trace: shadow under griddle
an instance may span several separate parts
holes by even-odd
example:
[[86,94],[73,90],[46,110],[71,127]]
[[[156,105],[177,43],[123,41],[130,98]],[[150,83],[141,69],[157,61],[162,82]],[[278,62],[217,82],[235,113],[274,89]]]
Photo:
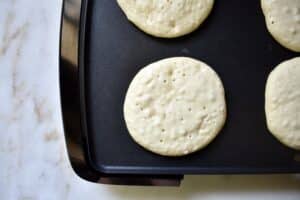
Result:
[[157,199],[155,200],[164,199],[186,199],[196,195],[204,197],[211,194],[218,195],[225,193],[238,193],[239,196],[243,193],[261,193],[265,192],[269,193],[299,191],[299,200],[300,198],[300,175],[228,175],[224,176],[216,175],[205,175],[203,176],[186,176],[180,187],[149,187],[133,186],[129,187],[119,186],[114,186],[110,187],[111,192],[115,193],[123,199],[139,199],[143,197],[142,199]]

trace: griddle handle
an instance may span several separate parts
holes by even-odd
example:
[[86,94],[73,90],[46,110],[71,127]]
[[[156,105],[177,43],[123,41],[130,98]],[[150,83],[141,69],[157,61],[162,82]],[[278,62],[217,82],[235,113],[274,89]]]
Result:
[[160,176],[149,176],[151,175],[143,176],[136,176],[132,175],[132,176],[105,176],[100,178],[98,182],[103,184],[120,185],[142,186],[180,186],[181,182],[184,177],[183,175]]

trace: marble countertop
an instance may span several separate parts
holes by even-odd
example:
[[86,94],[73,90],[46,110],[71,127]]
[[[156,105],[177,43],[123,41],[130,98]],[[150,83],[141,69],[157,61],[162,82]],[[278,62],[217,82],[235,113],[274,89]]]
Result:
[[58,61],[61,0],[0,0],[0,118],[0,200],[30,200],[41,199],[45,200],[62,199],[103,199],[107,200],[128,199],[217,199],[300,199],[300,177],[296,175],[230,176],[186,176],[180,188],[154,187],[140,187],[108,186],[86,182],[75,175],[70,166],[67,156],[63,132],[60,106],[58,76]]

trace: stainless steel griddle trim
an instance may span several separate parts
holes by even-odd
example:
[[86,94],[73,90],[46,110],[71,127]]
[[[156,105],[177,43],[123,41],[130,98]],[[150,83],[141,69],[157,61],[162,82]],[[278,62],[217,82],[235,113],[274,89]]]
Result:
[[85,121],[84,98],[83,87],[80,83],[80,78],[83,78],[83,72],[80,66],[84,65],[84,35],[86,14],[87,10],[88,0],[63,0],[61,29],[60,50],[60,80],[61,100],[62,114],[64,126],[65,137],[67,146],[68,154],[72,168],[78,176],[86,180],[105,184],[126,185],[145,185],[168,186],[179,186],[183,176],[180,175],[174,176],[138,175],[114,174],[115,175],[101,173],[93,169],[93,167],[89,165],[88,158],[87,138],[85,134],[87,130]]

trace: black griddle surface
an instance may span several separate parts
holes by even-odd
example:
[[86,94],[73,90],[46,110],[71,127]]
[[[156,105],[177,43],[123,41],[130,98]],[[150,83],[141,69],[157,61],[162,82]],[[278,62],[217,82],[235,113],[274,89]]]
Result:
[[[85,39],[85,53],[84,76],[84,86],[88,144],[90,163],[97,171],[105,173],[140,174],[190,174],[213,173],[245,173],[300,172],[300,163],[293,160],[297,152],[282,145],[268,132],[265,121],[264,106],[264,96],[265,84],[269,73],[278,63],[298,55],[281,47],[270,35],[267,31],[259,0],[244,1],[238,0],[216,0],[213,11],[207,20],[198,30],[191,34],[177,39],[161,39],[150,36],[139,30],[127,20],[125,16],[114,0],[90,0],[87,12]],[[187,56],[201,60],[209,64],[221,76],[226,92],[228,115],[226,125],[217,138],[203,150],[184,157],[173,158],[160,156],[145,150],[133,141],[127,131],[123,116],[123,103],[128,86],[135,75],[141,68],[155,61],[172,56]]]

